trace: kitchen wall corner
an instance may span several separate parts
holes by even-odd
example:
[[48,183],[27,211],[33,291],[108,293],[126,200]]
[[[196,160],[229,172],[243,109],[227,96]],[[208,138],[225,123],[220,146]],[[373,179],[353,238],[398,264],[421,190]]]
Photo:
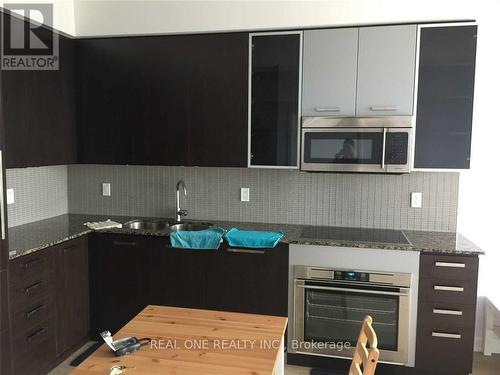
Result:
[[13,188],[15,192],[15,203],[7,206],[8,222],[8,226],[12,227],[68,213],[68,178],[66,165],[56,166],[38,167],[6,169],[6,189]]

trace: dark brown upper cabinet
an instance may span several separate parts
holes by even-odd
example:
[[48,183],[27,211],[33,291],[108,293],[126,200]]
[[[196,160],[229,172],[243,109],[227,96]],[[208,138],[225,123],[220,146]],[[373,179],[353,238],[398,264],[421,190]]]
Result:
[[420,50],[419,57],[415,147],[414,167],[425,169],[468,169],[470,165],[472,122],[475,69],[477,25],[455,26],[451,24],[447,26],[430,26],[424,25],[420,27]]
[[[31,167],[49,165],[71,164],[76,162],[76,116],[75,107],[76,103],[75,82],[76,73],[75,68],[75,46],[73,40],[57,34],[59,45],[59,70],[2,70],[0,84],[2,107],[1,123],[4,129],[4,162],[6,168]],[[10,17],[13,24],[25,22],[4,13],[4,17]],[[54,33],[48,29],[39,29],[44,33]]]
[[86,163],[187,166],[245,167],[247,162],[247,93],[248,35],[241,33],[218,34],[108,38],[91,39],[78,41],[78,86],[79,162]]

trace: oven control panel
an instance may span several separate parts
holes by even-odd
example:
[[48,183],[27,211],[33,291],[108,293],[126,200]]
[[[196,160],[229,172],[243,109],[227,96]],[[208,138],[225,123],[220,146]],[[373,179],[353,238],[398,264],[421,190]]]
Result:
[[368,282],[369,280],[369,273],[352,271],[334,271],[334,279],[336,280],[357,281],[364,282]]

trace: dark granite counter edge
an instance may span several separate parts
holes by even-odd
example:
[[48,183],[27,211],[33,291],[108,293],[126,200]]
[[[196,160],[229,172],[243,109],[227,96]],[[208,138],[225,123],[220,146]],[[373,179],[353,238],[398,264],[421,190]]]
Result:
[[[472,256],[483,255],[484,251],[468,240],[459,234],[456,234],[461,241],[463,248],[457,249],[429,244],[425,246],[419,246],[415,243],[407,244],[386,244],[382,243],[342,241],[338,240],[301,238],[300,236],[302,225],[286,224],[287,225],[258,223],[242,223],[219,221],[212,221],[216,225],[228,229],[233,226],[237,226],[243,229],[260,229],[264,226],[270,230],[275,230],[278,228],[283,228],[286,235],[281,242],[293,244],[346,247],[379,249],[409,251],[416,251],[426,253],[449,255],[467,255]],[[103,218],[90,215],[65,215],[68,217],[82,217],[82,219],[73,224],[76,228],[72,231],[68,229],[69,233],[61,237],[41,242],[41,244],[34,246],[21,247],[9,252],[9,259],[14,259],[64,242],[87,234],[94,231],[83,227],[83,223],[90,217],[98,219],[98,220]],[[99,232],[106,233],[159,236],[168,236],[168,231],[161,231],[155,232],[115,228],[111,229],[99,230]],[[425,238],[433,235],[445,235],[438,232],[424,232],[402,231],[407,235],[412,232],[416,239],[419,235]],[[125,222],[126,217],[121,217],[121,222]]]

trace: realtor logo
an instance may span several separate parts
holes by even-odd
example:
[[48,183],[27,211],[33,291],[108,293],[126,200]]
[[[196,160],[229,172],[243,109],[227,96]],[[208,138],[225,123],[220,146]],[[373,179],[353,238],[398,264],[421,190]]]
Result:
[[59,45],[58,34],[53,32],[49,29],[43,27],[43,25],[52,25],[53,17],[53,4],[44,4],[13,3],[9,4],[4,4],[4,8],[11,12],[11,16],[1,12],[2,24],[0,47],[0,70],[59,70]]

